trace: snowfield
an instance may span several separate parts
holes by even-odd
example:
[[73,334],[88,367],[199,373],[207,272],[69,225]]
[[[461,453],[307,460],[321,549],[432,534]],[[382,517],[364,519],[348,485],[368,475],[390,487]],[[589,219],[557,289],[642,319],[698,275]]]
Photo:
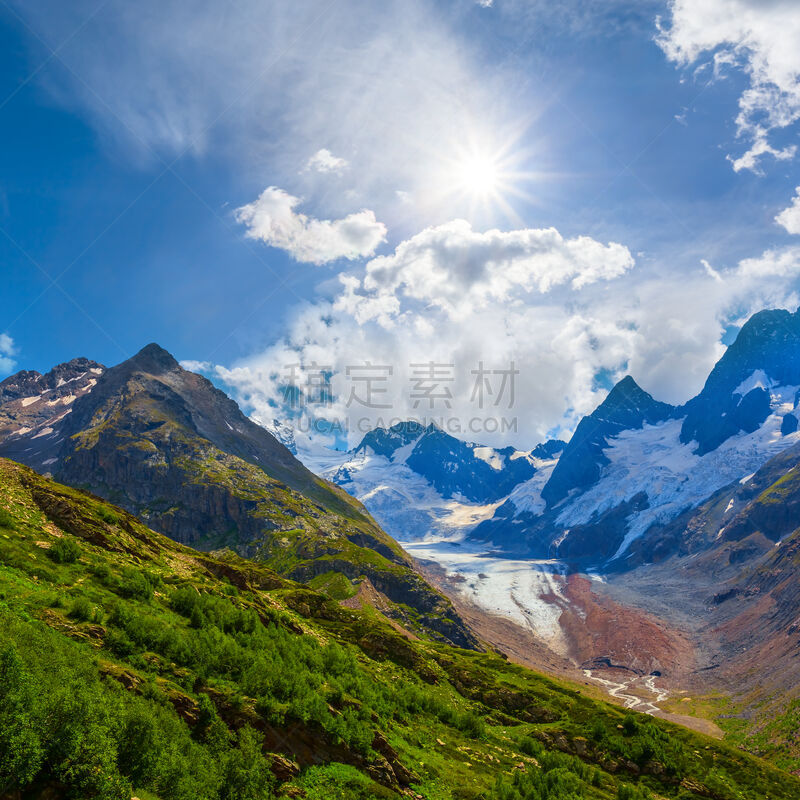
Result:
[[446,499],[424,478],[412,470],[405,462],[417,441],[396,450],[394,460],[375,454],[368,448],[355,454],[315,446],[297,436],[298,456],[309,469],[339,485],[362,502],[383,528],[398,541],[423,540],[437,540],[463,534],[483,520],[491,518],[501,503],[477,504],[460,497]]

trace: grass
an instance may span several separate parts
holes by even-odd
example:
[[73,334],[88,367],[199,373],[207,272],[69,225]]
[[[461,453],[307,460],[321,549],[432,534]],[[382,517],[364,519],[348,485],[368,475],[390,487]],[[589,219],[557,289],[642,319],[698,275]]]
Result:
[[[0,542],[0,795],[19,790],[25,796],[66,786],[73,797],[109,798],[241,800],[304,796],[313,800],[399,798],[408,790],[427,800],[517,800],[681,798],[740,800],[800,797],[800,781],[733,748],[656,719],[633,714],[587,697],[570,684],[539,675],[496,656],[402,636],[376,612],[364,613],[341,607],[333,595],[347,593],[351,580],[339,572],[321,571],[314,587],[297,585],[264,566],[227,554],[201,554],[152,532],[123,512],[75,490],[55,485],[21,467],[0,460],[0,504],[13,518]],[[81,554],[74,560],[52,560],[50,553],[59,541],[73,542]],[[280,770],[277,754],[296,763],[290,774]]]

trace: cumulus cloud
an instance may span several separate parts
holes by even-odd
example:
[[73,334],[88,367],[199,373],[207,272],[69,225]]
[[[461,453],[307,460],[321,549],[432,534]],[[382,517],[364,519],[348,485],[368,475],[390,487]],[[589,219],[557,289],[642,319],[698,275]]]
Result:
[[13,340],[8,334],[2,333],[0,336],[0,375],[5,375],[12,372],[16,368],[16,363],[14,356],[18,353]]
[[[299,386],[301,399],[323,371],[331,376],[331,403],[296,407],[290,410],[301,427],[313,418],[336,425],[345,420],[351,444],[373,425],[411,417],[457,422],[453,434],[494,445],[532,446],[552,434],[568,435],[583,414],[590,413],[605,396],[598,375],[619,379],[628,372],[658,399],[681,404],[698,391],[723,350],[721,339],[725,329],[764,307],[796,308],[799,300],[791,287],[800,276],[800,247],[775,249],[732,265],[701,264],[677,281],[670,272],[637,272],[627,248],[583,237],[565,238],[553,229],[478,233],[461,221],[424,230],[399,245],[392,254],[371,260],[361,269],[339,276],[339,289],[323,300],[298,307],[282,341],[231,366],[198,365],[225,383],[243,406],[265,420],[284,415],[287,385]],[[516,370],[514,406],[476,405],[475,388],[480,365],[489,370],[507,371],[513,363]],[[439,366],[435,381],[439,398],[434,407],[414,396],[415,381],[431,362]],[[355,374],[372,375],[380,389],[371,408],[353,398],[353,392],[363,399],[366,384],[354,381]],[[499,418],[516,424],[506,431],[481,427]]]
[[235,210],[235,219],[247,227],[247,236],[286,251],[297,261],[320,265],[344,258],[350,260],[371,255],[386,237],[386,226],[375,219],[375,214],[370,210],[365,209],[335,221],[314,219],[295,210],[301,200],[272,185],[264,190],[255,201]]
[[786,229],[787,233],[800,235],[800,187],[797,187],[795,196],[791,205],[782,211],[775,217],[775,221]]
[[343,158],[335,156],[326,148],[322,148],[315,153],[307,162],[307,169],[322,173],[340,173],[348,166],[348,162]]
[[367,264],[363,288],[374,293],[402,293],[409,297],[439,306],[451,314],[466,313],[488,303],[508,300],[516,291],[546,293],[555,286],[568,284],[575,289],[597,281],[618,277],[634,265],[634,260],[627,248],[617,243],[603,244],[585,236],[565,240],[555,228],[477,232],[466,220],[455,220],[447,224],[428,228],[400,244],[391,255],[377,257]]
[[790,127],[800,119],[800,18],[794,0],[671,0],[669,25],[661,24],[657,41],[669,58],[680,65],[688,66],[706,57],[712,58],[716,68],[733,65],[741,67],[749,77],[749,85],[739,99],[739,111],[736,122],[739,135],[750,143],[747,151],[737,158],[729,157],[735,170],[747,169],[757,171],[764,156],[785,160],[795,156],[796,146],[777,147],[769,142],[770,132]]

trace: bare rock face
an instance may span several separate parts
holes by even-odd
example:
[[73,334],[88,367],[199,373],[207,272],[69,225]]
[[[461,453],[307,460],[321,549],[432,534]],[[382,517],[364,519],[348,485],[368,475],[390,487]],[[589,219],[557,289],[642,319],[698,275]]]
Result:
[[26,463],[42,472],[49,472],[56,463],[62,439],[60,431],[63,422],[72,411],[76,401],[90,393],[106,370],[103,365],[85,358],[77,358],[55,367],[44,375],[34,371],[22,371],[0,382],[0,449],[5,456]]

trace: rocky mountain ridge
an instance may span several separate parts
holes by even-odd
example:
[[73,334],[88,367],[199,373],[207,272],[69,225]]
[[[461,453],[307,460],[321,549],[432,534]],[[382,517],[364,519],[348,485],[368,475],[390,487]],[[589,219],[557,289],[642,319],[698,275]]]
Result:
[[[123,363],[106,370],[72,402],[67,413],[49,419],[46,428],[13,433],[0,441],[0,453],[58,477],[62,482],[87,489],[118,504],[177,541],[208,549],[230,547],[241,554],[268,561],[285,574],[306,580],[337,574],[349,582],[366,575],[391,601],[396,614],[421,631],[467,647],[480,646],[447,599],[417,574],[409,557],[375,522],[360,504],[342,490],[313,474],[269,433],[243,415],[235,403],[203,377],[182,369],[171,355],[153,343]],[[11,378],[8,386],[28,387],[28,378]],[[46,451],[38,441],[48,442]]]

